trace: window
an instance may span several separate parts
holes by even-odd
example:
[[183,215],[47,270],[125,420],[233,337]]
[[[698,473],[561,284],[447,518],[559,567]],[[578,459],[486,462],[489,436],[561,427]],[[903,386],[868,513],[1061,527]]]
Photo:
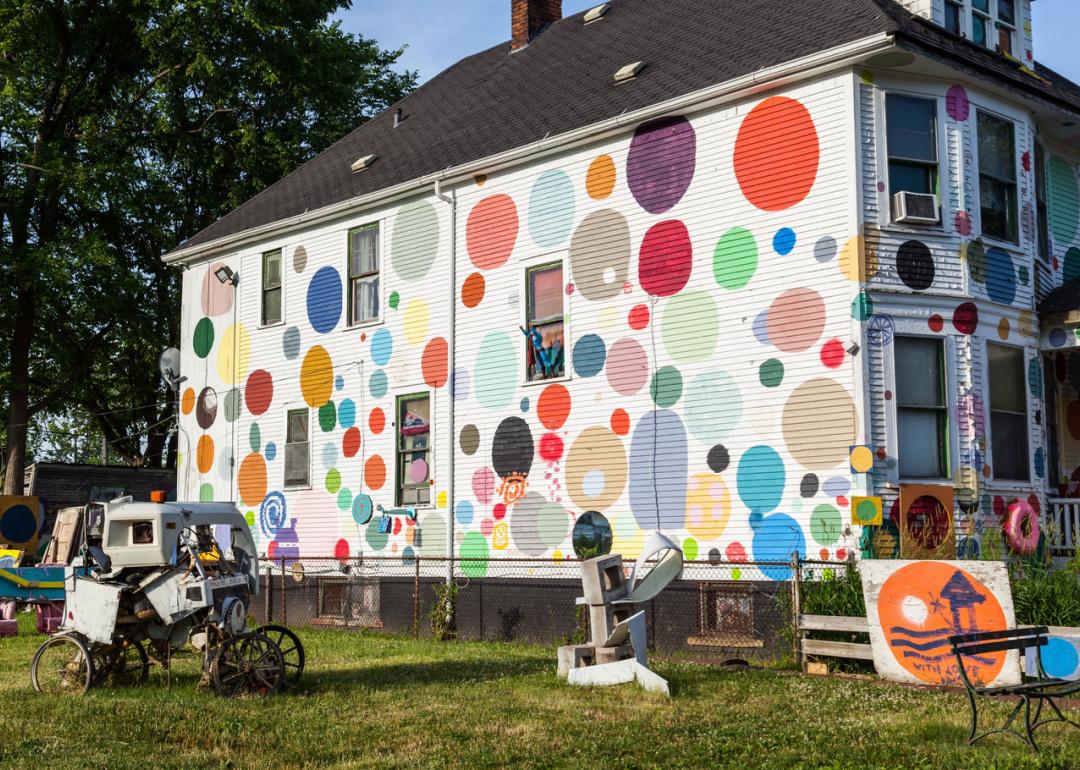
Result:
[[916,337],[897,337],[895,341],[895,377],[898,435],[899,476],[909,478],[944,478],[948,476],[949,432],[948,407],[946,396],[944,340]]
[[1060,457],[1058,405],[1055,369],[1053,359],[1049,357],[1043,357],[1044,402],[1047,450],[1045,478],[1051,487],[1056,486],[1060,473]]
[[978,153],[981,226],[983,235],[1014,243],[1018,241],[1017,220],[1017,192],[1014,126],[1012,122],[980,111],[978,115]]
[[378,241],[379,231],[378,224],[349,231],[349,263],[348,267],[349,279],[349,311],[350,325],[354,325],[378,320],[380,312],[380,274]]
[[997,10],[997,45],[1000,52],[1009,55],[1013,55],[1013,37],[1016,26],[1016,0],[996,0]]
[[1046,155],[1045,150],[1041,143],[1035,142],[1035,180],[1036,194],[1038,253],[1043,261],[1049,263],[1051,259],[1049,232],[1047,176],[1046,171]]
[[565,372],[564,339],[564,308],[563,304],[564,290],[562,262],[555,262],[527,269],[526,277],[526,326],[522,329],[526,337],[526,371],[530,381],[549,379],[563,376]]
[[1026,368],[1023,349],[988,343],[987,348],[990,394],[992,470],[996,479],[1028,481],[1029,477],[1027,398],[1025,379]]
[[963,14],[963,7],[961,3],[950,0],[946,0],[945,5],[945,26],[948,31],[958,35],[964,35]]
[[305,409],[288,410],[287,417],[285,455],[285,473],[284,486],[289,487],[305,487],[310,485],[309,458],[310,451],[309,440],[309,410]]
[[262,254],[262,326],[276,325],[282,321],[282,279],[281,266],[282,252],[280,249]]
[[937,194],[938,160],[936,127],[937,117],[937,101],[889,93],[886,98],[886,114],[890,196],[902,191],[927,194]]
[[426,394],[415,394],[397,398],[397,505],[408,506],[424,506],[430,503],[430,397]]
[[995,0],[973,0],[972,29],[972,40],[977,44],[988,48],[992,39],[991,28],[992,21],[990,13],[990,5]]
[[[976,44],[991,49],[995,48],[1004,54],[1012,56],[1014,48],[1014,37],[1016,30],[1016,0],[972,0],[972,39]],[[948,23],[950,13],[948,6],[953,0],[947,0],[946,19]]]

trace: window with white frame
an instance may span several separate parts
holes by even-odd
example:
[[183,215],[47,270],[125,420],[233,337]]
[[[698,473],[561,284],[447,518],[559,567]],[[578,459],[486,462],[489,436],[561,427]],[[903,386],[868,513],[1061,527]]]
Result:
[[1017,0],[972,0],[972,41],[981,46],[998,50],[1002,53],[1012,56],[1015,48],[1015,38],[1017,26]]
[[938,194],[938,184],[937,100],[891,93],[886,95],[886,117],[889,188],[890,198],[900,192],[909,192],[925,194]]
[[378,320],[380,312],[380,278],[379,225],[375,224],[349,230],[348,253],[348,301],[350,326]]
[[1025,352],[1020,348],[987,343],[988,373],[990,392],[991,466],[995,479],[1002,480],[1028,481],[1030,477],[1028,447],[1028,432]]
[[949,413],[945,372],[946,368],[944,341],[936,338],[897,336],[894,343],[895,398],[896,402],[898,468],[900,477],[926,479],[946,478],[949,474]]
[[980,218],[982,235],[1005,241],[1018,243],[1017,182],[1015,146],[1015,124],[1011,121],[979,110],[977,116]]
[[944,15],[944,25],[947,30],[957,35],[966,35],[966,27],[964,23],[964,12],[963,3],[956,0],[945,0]]
[[398,397],[396,426],[397,440],[397,485],[396,504],[404,506],[422,506],[430,504],[431,418],[429,393],[420,393]]
[[262,287],[261,310],[261,322],[263,326],[275,325],[282,321],[282,273],[281,269],[282,257],[282,249],[272,251],[262,254]]
[[306,487],[310,485],[310,442],[309,425],[310,413],[307,408],[288,410],[286,418],[286,436],[284,462],[284,470],[285,474],[284,487]]
[[526,337],[526,370],[529,381],[550,379],[565,376],[564,333],[564,299],[563,264],[561,260],[527,268],[526,273],[526,324],[522,330]]

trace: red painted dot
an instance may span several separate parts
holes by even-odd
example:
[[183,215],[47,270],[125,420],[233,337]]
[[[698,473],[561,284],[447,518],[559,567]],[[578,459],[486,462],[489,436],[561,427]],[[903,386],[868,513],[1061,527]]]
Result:
[[942,316],[938,314],[932,314],[928,320],[928,325],[931,331],[940,332],[943,328],[944,322]]
[[396,535],[400,533],[402,526],[402,518],[394,518],[393,533]]
[[884,393],[884,397],[886,401],[892,400],[893,395],[891,391],[887,390]]
[[381,434],[385,427],[385,414],[381,408],[377,407],[369,414],[369,428],[373,434]]
[[693,262],[693,253],[690,236],[684,224],[677,220],[666,220],[653,225],[645,235],[640,248],[638,277],[642,287],[649,294],[655,296],[671,296],[681,291],[689,280]]
[[840,507],[848,507],[849,503],[847,497],[841,495],[836,498],[837,505]]
[[494,526],[494,520],[490,518],[486,518],[481,521],[480,528],[481,534],[486,537],[490,537],[492,534]]
[[502,520],[506,515],[507,508],[505,504],[500,502],[495,505],[493,511],[493,515],[496,520]]
[[954,221],[954,226],[957,233],[963,236],[967,236],[971,234],[972,230],[972,223],[970,215],[965,211],[959,211],[955,214]]
[[541,438],[539,444],[539,454],[542,459],[549,462],[556,461],[563,455],[564,443],[561,437],[554,433],[546,433]]
[[245,398],[248,409],[253,415],[263,415],[270,406],[273,396],[273,383],[271,375],[265,370],[260,369],[252,372],[247,379],[245,390]]
[[728,560],[732,562],[746,562],[748,558],[745,548],[740,542],[733,542],[726,547],[725,554]]
[[572,295],[575,290],[575,285],[571,282],[567,282],[565,289],[565,293],[568,295]]
[[999,495],[993,498],[992,505],[994,514],[1003,519],[1006,513],[1005,499]]
[[624,410],[620,408],[615,410],[612,414],[610,421],[611,430],[617,435],[622,436],[626,436],[630,429],[630,419],[628,413]]
[[847,556],[847,551],[843,548],[839,548],[836,553],[837,559],[841,561],[846,560]]
[[650,311],[647,305],[643,304],[639,304],[632,308],[629,313],[628,320],[629,326],[635,330],[642,330],[648,326],[650,318]]
[[978,326],[979,319],[977,306],[972,302],[964,302],[955,309],[952,320],[953,324],[957,331],[963,334],[968,335],[974,334]]
[[887,450],[883,447],[879,447],[876,452],[878,459],[883,460],[887,459]]
[[358,453],[361,443],[361,434],[358,428],[353,427],[346,430],[342,440],[343,454],[348,458],[352,458]]
[[337,559],[347,559],[349,556],[349,543],[344,539],[339,539],[336,543],[334,549],[334,557]]
[[837,368],[842,364],[845,356],[845,351],[842,343],[838,339],[834,338],[828,341],[823,345],[820,356],[823,364],[829,368]]

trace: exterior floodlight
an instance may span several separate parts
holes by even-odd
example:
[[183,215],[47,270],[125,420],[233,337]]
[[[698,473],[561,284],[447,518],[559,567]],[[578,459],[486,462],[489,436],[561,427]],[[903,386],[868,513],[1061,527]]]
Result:
[[215,275],[219,282],[223,284],[230,283],[235,285],[237,281],[236,276],[233,270],[227,266],[223,265],[215,271]]

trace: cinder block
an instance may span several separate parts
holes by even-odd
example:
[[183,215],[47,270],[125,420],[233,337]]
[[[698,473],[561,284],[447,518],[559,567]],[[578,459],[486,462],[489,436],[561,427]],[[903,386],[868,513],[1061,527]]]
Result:
[[567,678],[571,669],[591,665],[596,661],[595,651],[592,645],[579,644],[562,646],[558,647],[558,666],[557,673],[560,678]]
[[621,661],[633,657],[634,653],[631,645],[626,644],[615,647],[597,647],[595,651],[595,659],[597,665]]
[[589,605],[590,627],[590,643],[595,646],[604,645],[617,625],[632,615],[632,606],[622,606],[614,607],[608,604],[596,606]]
[[626,583],[621,554],[600,556],[581,563],[581,577],[585,602],[590,605],[601,605],[616,599],[624,598],[628,593],[628,584]]

